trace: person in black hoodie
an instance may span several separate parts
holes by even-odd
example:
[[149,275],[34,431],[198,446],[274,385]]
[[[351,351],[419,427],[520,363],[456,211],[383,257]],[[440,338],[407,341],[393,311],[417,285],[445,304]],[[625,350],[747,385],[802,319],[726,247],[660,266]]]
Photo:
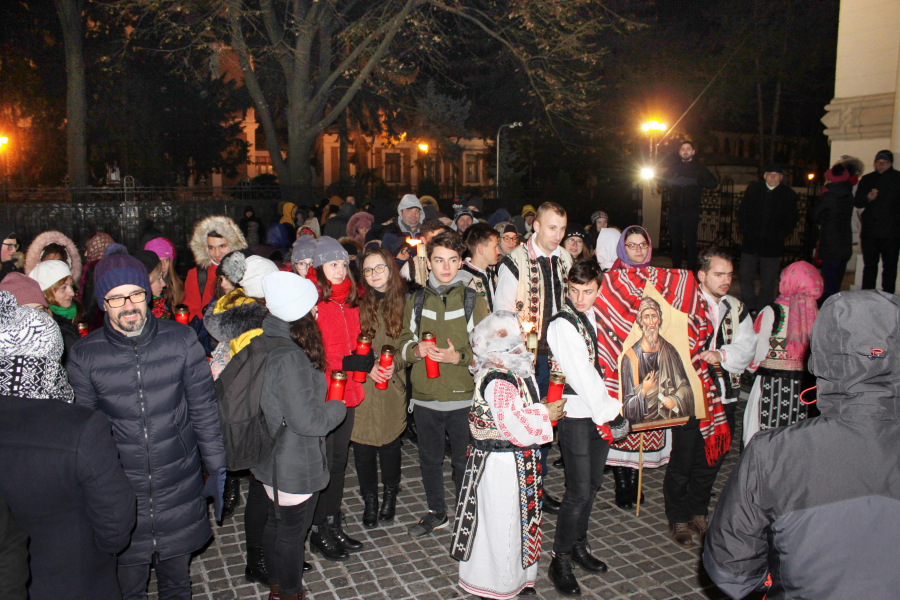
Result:
[[683,245],[687,260],[687,269],[696,272],[698,251],[697,244],[697,232],[700,214],[700,205],[703,189],[717,189],[718,182],[708,169],[697,160],[692,142],[684,140],[679,149],[680,159],[670,166],[664,177],[658,180],[659,186],[669,190],[670,205],[668,222],[672,245],[672,256],[673,268],[678,269],[682,268],[682,259]]
[[852,255],[852,232],[851,223],[854,203],[850,169],[839,163],[824,173],[828,183],[822,196],[812,209],[811,219],[820,226],[818,256],[822,263],[822,272],[824,283],[824,290],[820,303],[839,291],[849,259]]
[[[741,299],[748,311],[754,314],[774,301],[776,284],[779,277],[779,269],[784,250],[785,238],[792,233],[798,222],[798,194],[782,183],[783,171],[779,165],[771,163],[765,167],[764,180],[750,183],[746,190],[738,212],[738,224],[743,237],[742,252],[740,262]],[[760,273],[760,288],[757,296],[755,285],[757,266]]]
[[881,150],[876,155],[874,165],[875,171],[861,177],[856,193],[854,204],[857,208],[864,209],[861,216],[861,231],[860,240],[864,263],[862,283],[862,289],[876,289],[879,259],[882,263],[882,290],[894,294],[900,248],[900,173],[893,168],[893,153],[888,150]]
[[896,598],[900,585],[900,572],[897,568],[896,543],[900,535],[900,388],[900,297],[872,290],[837,293],[824,304],[812,328],[809,368],[817,377],[820,417],[757,433],[741,455],[727,483],[709,525],[703,559],[705,569],[716,584],[733,599],[767,587],[768,600],[811,598],[822,600],[853,598],[881,599]]

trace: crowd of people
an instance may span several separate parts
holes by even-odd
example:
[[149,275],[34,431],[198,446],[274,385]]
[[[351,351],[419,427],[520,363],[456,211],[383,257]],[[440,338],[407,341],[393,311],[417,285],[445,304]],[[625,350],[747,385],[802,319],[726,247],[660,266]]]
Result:
[[[803,260],[780,269],[782,248],[796,221],[796,200],[777,164],[767,167],[764,181],[749,188],[740,212],[742,299],[729,295],[736,260],[722,248],[696,249],[697,209],[702,190],[716,184],[686,142],[663,185],[672,190],[673,269],[654,267],[652,236],[638,225],[613,228],[605,211],[595,211],[587,228],[571,223],[563,206],[553,202],[485,215],[480,198],[455,200],[451,219],[433,198],[405,195],[387,221],[338,197],[317,210],[284,201],[268,230],[250,206],[238,220],[220,214],[197,222],[189,244],[195,266],[182,279],[176,269],[176,244],[151,230],[134,253],[97,231],[79,246],[57,230],[40,234],[27,247],[14,230],[0,231],[0,595],[4,598],[145,598],[152,568],[160,599],[191,598],[190,559],[210,538],[209,498],[217,521],[233,518],[245,479],[246,580],[269,586],[271,599],[302,599],[306,546],[325,561],[344,561],[367,546],[344,531],[345,471],[352,447],[364,509],[356,516],[366,530],[395,520],[401,486],[401,437],[415,440],[427,511],[407,528],[418,539],[448,528],[448,552],[459,561],[459,586],[471,595],[499,600],[535,594],[544,518],[555,514],[556,528],[546,574],[559,594],[579,597],[578,568],[602,575],[609,567],[591,551],[590,513],[606,472],[613,471],[616,505],[628,510],[641,501],[637,469],[666,467],[663,492],[670,541],[685,549],[705,544],[704,564],[715,582],[734,598],[765,588],[773,598],[817,597],[889,597],[900,588],[888,543],[897,537],[900,488],[895,362],[900,301],[880,291],[837,294],[846,264],[847,214],[852,161],[836,163],[816,214],[833,245],[823,251],[823,273]],[[711,521],[708,517],[714,483],[737,430],[736,407],[744,375],[753,381],[743,420],[742,455]],[[865,512],[877,513],[881,526],[853,551],[853,582],[844,581],[835,548],[867,529]],[[557,440],[566,479],[563,498],[552,498],[543,487],[549,447]],[[860,182],[866,201],[875,205],[894,192],[880,169],[877,183]],[[443,463],[449,455],[456,490],[451,504],[445,496]],[[687,324],[678,350],[672,342],[674,312]],[[801,551],[817,555],[815,567],[793,562]],[[753,285],[757,265],[762,273],[759,295]],[[817,376],[819,403],[809,400]],[[680,269],[685,241],[688,270]]]

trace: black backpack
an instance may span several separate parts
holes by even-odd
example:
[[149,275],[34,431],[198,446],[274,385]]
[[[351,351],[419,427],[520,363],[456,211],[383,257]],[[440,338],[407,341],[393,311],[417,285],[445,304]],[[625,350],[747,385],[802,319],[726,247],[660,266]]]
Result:
[[220,423],[222,429],[229,471],[238,471],[259,466],[268,459],[285,427],[283,423],[274,437],[270,435],[266,419],[261,409],[260,404],[268,355],[271,350],[285,346],[297,346],[292,340],[262,334],[253,338],[249,345],[234,355],[215,383]]

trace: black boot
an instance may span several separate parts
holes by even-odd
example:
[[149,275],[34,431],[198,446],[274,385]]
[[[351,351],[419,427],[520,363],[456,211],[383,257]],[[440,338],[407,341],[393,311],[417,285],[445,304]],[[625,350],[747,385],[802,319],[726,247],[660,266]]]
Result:
[[[639,473],[638,469],[630,468],[627,469],[630,480],[630,499],[632,504],[637,504],[638,485]],[[640,503],[644,505],[645,499],[643,493],[641,493]]]
[[595,573],[606,573],[608,569],[605,563],[591,555],[589,547],[587,543],[586,536],[582,536],[575,541],[572,552],[572,561],[578,564],[586,570]]
[[269,576],[267,570],[265,558],[262,547],[253,548],[247,547],[247,564],[245,572],[245,578],[248,582],[257,583],[264,585],[269,585]]
[[573,572],[572,558],[572,554],[556,553],[551,562],[549,568],[549,578],[558,593],[564,596],[571,597],[577,597],[581,595],[581,591]]
[[378,516],[379,520],[386,522],[390,522],[394,520],[397,495],[400,489],[400,486],[384,486],[384,491],[381,510]]
[[370,529],[377,526],[378,512],[378,498],[376,492],[372,491],[368,491],[363,494],[364,506],[362,521],[363,526]]
[[342,513],[327,517],[328,528],[331,536],[340,546],[345,552],[350,553],[358,552],[364,549],[364,544],[352,538],[348,537],[342,528]]
[[310,546],[310,551],[320,554],[324,559],[335,561],[345,561],[350,556],[343,548],[331,535],[330,529],[327,524],[314,524],[311,528],[309,544]]
[[555,515],[559,513],[561,502],[552,497],[545,489],[543,495],[543,503],[542,508],[543,512],[548,514]]
[[240,483],[241,477],[227,473],[225,482],[223,499],[222,520],[233,516],[235,510],[240,504]]
[[612,469],[615,481],[615,502],[618,507],[624,509],[629,509],[633,507],[633,502],[631,497],[630,476],[628,472],[632,469],[624,467],[613,467]]

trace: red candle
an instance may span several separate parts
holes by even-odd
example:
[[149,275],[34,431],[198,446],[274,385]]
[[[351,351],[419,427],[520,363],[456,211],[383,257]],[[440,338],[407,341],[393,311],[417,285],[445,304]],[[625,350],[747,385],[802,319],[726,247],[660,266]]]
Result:
[[[547,399],[548,403],[551,403],[561,399],[565,386],[565,376],[559,373],[551,373],[550,378],[550,382],[548,390]],[[556,426],[558,421],[551,421],[551,426]]]
[[184,304],[180,304],[174,307],[174,312],[175,318],[177,322],[187,325],[189,322],[189,308]]
[[[439,363],[427,356],[425,357],[426,365],[427,378],[438,378],[440,375],[440,370]],[[434,333],[424,332],[420,344],[430,344],[435,345],[436,343]]]
[[[393,363],[394,355],[396,351],[394,347],[390,345],[386,345],[382,347],[379,359],[379,366],[383,368],[389,368]],[[388,380],[381,383],[376,383],[375,387],[380,390],[386,390],[388,386]]]
[[345,372],[341,371],[333,371],[331,377],[326,398],[326,401],[338,400],[343,401],[344,399],[345,389],[347,381],[347,376]]
[[[357,339],[357,346],[355,352],[358,355],[367,355],[371,348],[371,338],[360,334]],[[364,383],[366,380],[366,372],[360,371],[355,371],[352,378],[354,382]]]

